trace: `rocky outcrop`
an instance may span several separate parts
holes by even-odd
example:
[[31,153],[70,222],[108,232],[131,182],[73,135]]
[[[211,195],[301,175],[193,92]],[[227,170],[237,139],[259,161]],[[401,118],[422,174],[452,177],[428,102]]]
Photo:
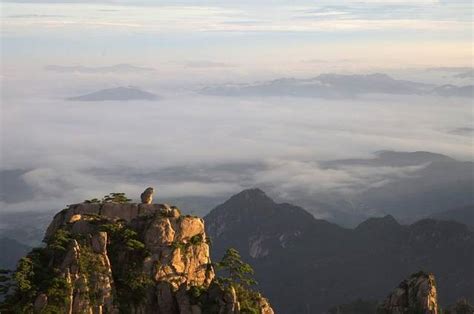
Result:
[[[209,241],[206,235],[204,222],[201,218],[182,215],[178,208],[162,204],[109,203],[85,203],[71,205],[56,215],[47,230],[44,241],[48,245],[40,251],[40,256],[31,253],[21,262],[27,267],[33,266],[32,272],[24,272],[30,285],[23,294],[31,294],[31,299],[24,305],[25,299],[19,298],[19,309],[41,313],[56,311],[67,313],[123,313],[192,314],[211,313],[234,314],[240,313],[240,303],[234,288],[216,280],[209,253]],[[273,310],[263,296],[254,301],[262,314],[272,314]],[[51,270],[43,278],[29,277],[31,273],[39,272],[39,268]]]
[[148,187],[141,195],[141,202],[145,204],[151,204],[153,199],[154,188],[150,187]]
[[423,272],[419,272],[410,276],[407,280],[402,281],[398,287],[392,292],[378,309],[376,313],[385,314],[407,314],[411,313],[430,314],[438,314],[438,306],[437,293],[435,279],[433,274],[428,274]]
[[166,204],[143,204],[129,203],[123,204],[110,202],[108,203],[82,203],[69,205],[68,207],[55,215],[52,222],[47,229],[45,237],[47,239],[53,235],[57,229],[66,224],[75,222],[77,220],[81,220],[81,216],[99,216],[106,217],[110,219],[122,219],[129,222],[136,218],[156,213],[168,214],[173,212],[173,208]]

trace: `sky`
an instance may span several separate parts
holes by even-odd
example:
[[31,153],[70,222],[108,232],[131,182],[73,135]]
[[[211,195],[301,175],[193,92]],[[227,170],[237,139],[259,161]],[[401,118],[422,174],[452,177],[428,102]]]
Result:
[[[473,160],[472,126],[473,110],[472,97],[444,97],[430,91],[444,84],[459,86],[472,85],[472,4],[468,1],[188,1],[53,1],[3,0],[1,4],[1,171],[21,170],[19,175],[25,194],[19,190],[17,199],[0,200],[0,211],[61,208],[65,204],[99,196],[112,191],[123,191],[136,196],[147,186],[154,185],[162,197],[223,197],[239,192],[241,188],[275,184],[275,193],[288,197],[293,190],[345,190],[355,182],[360,185],[383,183],[387,175],[404,175],[416,169],[349,169],[338,171],[323,169],[318,163],[324,160],[372,156],[373,152],[384,149],[406,151],[423,150],[446,154],[461,160]],[[339,94],[345,86],[357,86],[367,73],[385,73],[411,87],[431,92],[410,94],[375,94],[362,90],[360,94],[332,99],[321,97],[299,97],[293,94],[252,97],[242,94],[236,96],[210,95],[203,92],[209,88],[230,86],[266,86],[281,78],[294,78],[299,85],[323,73],[352,74],[361,76],[340,78]],[[122,86],[133,86],[160,96],[160,101],[129,101],[75,102],[66,98]],[[283,85],[284,90],[295,87]]]
[[358,59],[356,67],[393,66],[470,66],[472,49],[472,6],[470,1],[432,1],[426,0],[404,1],[186,1],[36,1],[11,0],[2,2],[2,52],[5,65],[36,65],[43,62],[101,65],[105,63],[136,63],[158,66],[168,63],[200,60],[234,64],[251,73],[253,66],[259,71],[287,74],[304,72],[304,61],[327,60],[337,63],[341,60]]

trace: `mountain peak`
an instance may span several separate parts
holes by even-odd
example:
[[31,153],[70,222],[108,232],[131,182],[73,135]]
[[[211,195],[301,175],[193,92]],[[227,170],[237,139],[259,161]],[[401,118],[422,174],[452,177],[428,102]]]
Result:
[[403,160],[410,161],[413,163],[431,162],[438,161],[453,161],[454,159],[448,156],[441,154],[424,151],[403,152],[386,150],[381,150],[383,151],[378,151],[374,154],[380,159],[385,160]]
[[232,196],[230,200],[234,199],[257,200],[273,201],[272,199],[267,196],[265,192],[258,188],[252,188],[250,189],[246,189],[237,194],[233,196]]
[[222,213],[233,217],[238,220],[244,220],[250,217],[263,216],[271,215],[275,210],[277,204],[260,189],[256,188],[250,188],[242,191],[234,195],[222,204],[213,209],[208,215],[212,215],[212,213]]
[[262,258],[285,247],[290,246],[308,231],[308,229],[315,225],[316,220],[310,213],[300,207],[285,203],[276,203],[259,188],[245,190],[233,196],[227,201],[213,209],[205,218],[208,234],[213,238],[221,239],[221,244],[213,247],[217,256],[221,256],[226,247],[233,247],[238,249],[243,255],[249,258]]
[[391,215],[385,215],[387,216],[379,217],[373,217],[368,219],[357,226],[355,230],[360,231],[372,231],[376,229],[384,229],[382,230],[397,228],[397,229],[401,227],[401,226],[395,218]]
[[119,87],[104,89],[94,92],[87,94],[69,98],[66,100],[77,101],[117,101],[140,100],[146,100],[150,101],[154,100],[158,100],[161,98],[156,95],[133,86],[121,86]]
[[300,219],[304,221],[311,221],[315,218],[308,212],[300,207],[285,203],[277,203],[266,194],[265,192],[258,188],[254,188],[244,190],[234,195],[222,204],[213,209],[205,218],[224,216],[228,219],[230,218],[236,222],[249,221],[257,221],[262,218],[269,219],[286,220],[286,224],[291,220],[296,220]]

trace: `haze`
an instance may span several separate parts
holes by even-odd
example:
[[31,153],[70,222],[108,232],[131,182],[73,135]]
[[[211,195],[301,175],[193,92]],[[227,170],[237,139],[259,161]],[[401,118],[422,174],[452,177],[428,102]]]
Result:
[[[295,199],[304,190],[308,198],[322,191],[350,194],[364,186],[385,185],[390,178],[408,176],[421,166],[330,169],[321,166],[322,161],[349,158],[370,158],[376,150],[429,151],[468,161],[473,159],[472,46],[472,5],[470,1],[323,1],[316,4],[311,1],[234,1],[2,1],[1,52],[2,86],[1,169],[3,182],[16,182],[18,188],[0,202],[0,212],[59,209],[71,202],[100,196],[113,191],[125,192],[135,199],[146,186],[156,186],[158,199],[193,199],[193,207],[204,212],[212,208],[197,203],[200,198],[222,200],[246,187],[271,186],[269,194],[282,199]],[[331,89],[318,94],[298,94],[304,84],[327,86],[318,76],[324,73],[335,73],[342,76],[331,77]],[[70,99],[105,90],[128,92],[114,100],[84,101]],[[382,73],[391,76],[368,76],[374,73]],[[129,99],[131,89],[135,98]]]

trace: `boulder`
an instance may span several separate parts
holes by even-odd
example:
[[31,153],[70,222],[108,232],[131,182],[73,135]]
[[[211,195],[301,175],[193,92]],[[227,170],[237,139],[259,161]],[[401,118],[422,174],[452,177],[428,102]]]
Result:
[[193,236],[200,235],[204,235],[204,221],[200,218],[182,216],[179,220],[176,232],[175,239],[177,241],[190,240]]

